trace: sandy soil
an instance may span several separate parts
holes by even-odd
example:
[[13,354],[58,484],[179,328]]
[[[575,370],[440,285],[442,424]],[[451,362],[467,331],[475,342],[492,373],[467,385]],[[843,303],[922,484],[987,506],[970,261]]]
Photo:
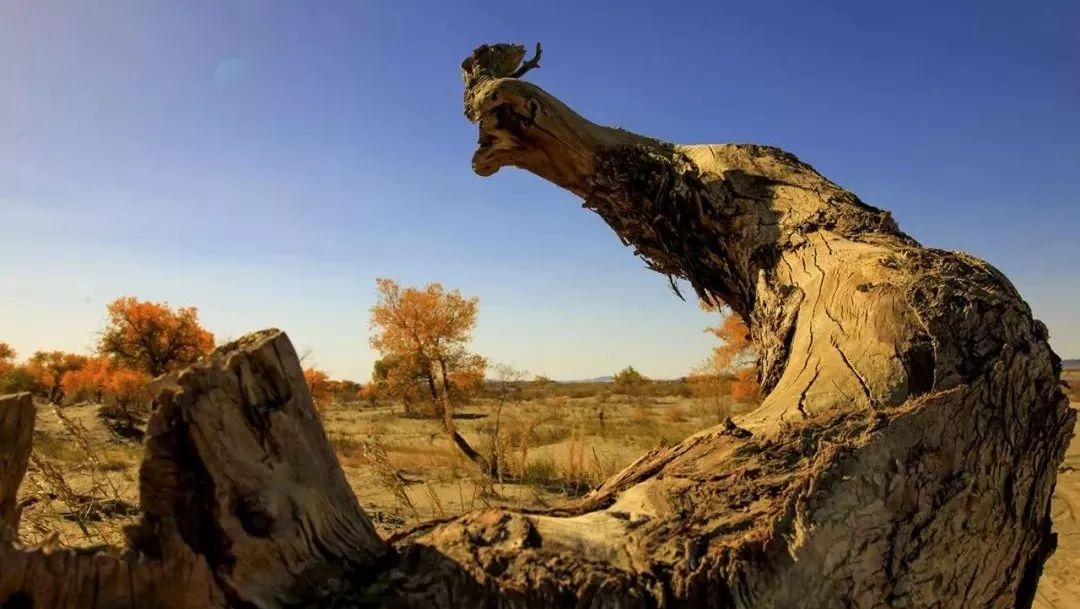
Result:
[[[1052,509],[1055,530],[1058,536],[1058,548],[1047,564],[1038,588],[1034,605],[1034,609],[1080,609],[1080,437],[1075,435],[1059,473]],[[1074,403],[1073,407],[1080,407],[1080,403]]]

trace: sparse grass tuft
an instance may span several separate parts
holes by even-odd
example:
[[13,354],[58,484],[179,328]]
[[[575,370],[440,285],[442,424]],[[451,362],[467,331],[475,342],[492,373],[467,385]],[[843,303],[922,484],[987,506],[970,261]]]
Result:
[[54,405],[51,411],[60,427],[61,432],[40,430],[36,435],[21,500],[25,507],[20,530],[23,542],[38,543],[49,540],[59,545],[73,547],[103,545],[123,546],[126,540],[122,529],[133,522],[139,510],[133,500],[135,481],[131,473],[140,458],[141,448],[123,444],[108,436],[95,435],[80,421]]

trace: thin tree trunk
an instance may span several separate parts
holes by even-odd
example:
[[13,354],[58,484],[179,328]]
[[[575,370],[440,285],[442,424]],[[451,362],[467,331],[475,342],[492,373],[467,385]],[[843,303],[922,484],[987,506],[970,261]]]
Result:
[[425,368],[425,373],[434,411],[441,424],[445,425],[446,410],[445,406],[440,399],[432,367],[430,363]]
[[476,464],[485,475],[493,475],[492,467],[488,460],[471,446],[468,442],[457,430],[453,420],[453,408],[450,399],[450,388],[448,370],[445,360],[439,357],[440,373],[442,385],[443,425],[460,451],[471,461]]
[[478,49],[464,64],[467,116],[481,127],[473,169],[486,176],[506,165],[520,166],[577,194],[657,271],[687,280],[701,298],[723,301],[750,323],[766,397],[761,408],[667,448],[653,450],[576,502],[550,511],[484,510],[416,530],[389,546],[378,538],[352,496],[312,408],[295,352],[281,333],[248,336],[180,377],[180,389],[157,400],[140,477],[144,515],[129,556],[45,555],[16,548],[0,548],[0,606],[67,607],[140,606],[506,608],[785,608],[792,607],[1029,608],[1043,563],[1054,547],[1049,510],[1055,475],[1076,418],[1059,386],[1060,362],[1047,345],[1047,332],[1004,276],[984,262],[960,253],[928,249],[901,232],[886,212],[872,208],[781,149],[750,145],[679,146],[590,123],[544,91],[517,78],[538,61],[522,63],[524,48],[503,45]]

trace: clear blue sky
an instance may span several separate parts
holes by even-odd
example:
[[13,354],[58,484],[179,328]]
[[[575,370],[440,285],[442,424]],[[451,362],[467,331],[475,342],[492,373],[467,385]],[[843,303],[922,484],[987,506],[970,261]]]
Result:
[[482,299],[474,347],[491,358],[561,379],[608,374],[628,363],[655,377],[680,376],[707,353],[709,318],[670,294],[663,277],[650,273],[572,195],[513,169],[482,180],[468,167],[477,132],[462,116],[459,62],[479,42],[544,42],[544,62],[531,78],[593,120],[683,143],[752,141],[785,147],[867,200],[892,210],[903,228],[927,245],[970,251],[1006,271],[1051,330],[1053,344],[1062,356],[1080,356],[1080,7],[1076,0],[1036,2],[505,2],[498,3],[244,0],[164,1],[0,0],[0,336],[25,355],[36,349],[88,350],[102,325],[106,301],[123,294],[199,307],[205,324],[222,339],[272,324],[287,330],[297,346],[335,376],[366,380],[371,366],[367,321],[378,275],[416,284],[436,280]]

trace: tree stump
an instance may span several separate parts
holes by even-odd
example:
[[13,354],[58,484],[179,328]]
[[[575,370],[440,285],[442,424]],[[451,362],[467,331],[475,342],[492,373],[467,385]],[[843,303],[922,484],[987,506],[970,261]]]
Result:
[[[519,78],[540,63],[516,45],[481,46],[463,64],[466,115],[481,131],[472,167],[482,176],[508,165],[523,168],[581,196],[653,270],[687,280],[701,299],[726,303],[750,324],[766,398],[759,409],[669,447],[649,452],[592,493],[562,508],[540,512],[488,509],[419,528],[389,544],[378,537],[347,486],[312,406],[294,350],[281,332],[263,331],[226,346],[186,372],[157,400],[141,474],[143,515],[124,554],[48,553],[9,545],[0,549],[0,607],[302,607],[677,608],[750,609],[800,607],[1029,608],[1042,566],[1055,544],[1049,513],[1056,472],[1076,420],[1060,387],[1060,361],[1048,346],[1046,330],[1002,273],[968,254],[924,248],[900,230],[887,212],[868,205],[783,150],[754,144],[681,146],[590,123],[554,97]],[[1,485],[0,506],[14,491]]]
[[341,606],[342,599],[354,599],[381,569],[375,568],[392,557],[392,549],[378,537],[346,481],[313,406],[295,350],[282,332],[267,329],[217,349],[210,357],[187,370],[157,397],[147,437],[146,452],[140,471],[141,522],[130,531],[127,551],[86,554],[64,550],[49,551],[14,547],[0,548],[0,608],[15,599],[37,608],[158,607],[162,608]]
[[17,532],[21,511],[17,501],[17,493],[27,468],[32,447],[32,435],[36,411],[29,392],[0,397],[0,545],[10,542]]

